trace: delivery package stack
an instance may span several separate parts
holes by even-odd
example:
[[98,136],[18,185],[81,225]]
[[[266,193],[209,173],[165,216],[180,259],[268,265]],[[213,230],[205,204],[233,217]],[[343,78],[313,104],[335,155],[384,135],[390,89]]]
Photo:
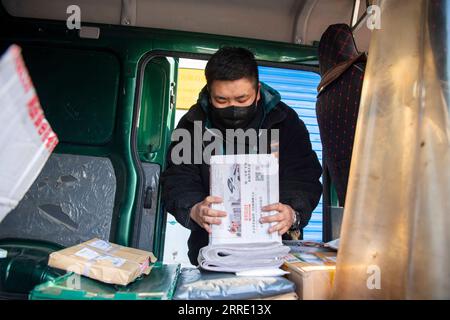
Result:
[[326,244],[320,242],[306,241],[299,241],[294,245],[290,245],[292,252],[285,257],[285,261],[282,268],[289,273],[285,276],[290,280],[294,282],[296,286],[296,292],[300,300],[327,300],[332,299],[334,280],[336,269],[336,263],[337,253],[335,246]]
[[20,47],[13,45],[0,57],[0,151],[0,223],[7,214],[16,207],[37,177],[51,154],[58,143],[58,139],[45,117],[38,97],[22,57]]

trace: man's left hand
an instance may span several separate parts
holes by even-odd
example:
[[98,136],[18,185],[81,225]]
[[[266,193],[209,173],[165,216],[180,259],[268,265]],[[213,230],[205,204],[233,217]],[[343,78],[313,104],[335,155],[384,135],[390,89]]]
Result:
[[272,233],[278,231],[279,234],[282,235],[290,229],[293,224],[295,211],[290,206],[280,203],[269,205],[263,207],[261,211],[278,211],[278,213],[273,215],[262,217],[260,220],[261,223],[279,222],[270,228],[269,229],[269,233]]

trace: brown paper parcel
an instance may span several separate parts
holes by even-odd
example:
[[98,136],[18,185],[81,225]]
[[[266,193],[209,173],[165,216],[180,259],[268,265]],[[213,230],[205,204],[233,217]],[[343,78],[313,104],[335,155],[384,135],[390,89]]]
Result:
[[157,261],[153,253],[137,249],[122,246],[97,239],[92,240],[50,254],[48,265],[52,267],[64,270],[78,274],[110,284],[127,285],[143,274],[148,275],[152,268],[152,264]]

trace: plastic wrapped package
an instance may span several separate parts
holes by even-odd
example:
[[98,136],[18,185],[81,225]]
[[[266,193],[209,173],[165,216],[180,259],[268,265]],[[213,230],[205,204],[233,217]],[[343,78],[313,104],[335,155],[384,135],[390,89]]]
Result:
[[45,117],[38,97],[22,57],[20,47],[13,45],[0,58],[0,169],[0,222],[14,208],[23,197],[34,181],[58,143],[58,139]]
[[295,287],[294,283],[282,277],[246,277],[248,276],[239,277],[233,274],[212,272],[191,268],[183,268],[180,274],[176,291],[173,300],[230,300],[253,299],[261,299],[295,292]]
[[340,243],[335,280],[335,298],[342,299],[450,299],[450,293],[450,214],[450,133],[448,87],[448,70],[449,0],[403,1],[378,1],[381,11],[381,30],[373,30],[361,102]]
[[52,154],[39,176],[16,208],[0,223],[0,238],[24,238],[29,239],[46,240],[65,246],[71,246],[91,239],[96,237],[105,240],[109,240],[116,188],[116,180],[112,163],[108,158],[63,154]]

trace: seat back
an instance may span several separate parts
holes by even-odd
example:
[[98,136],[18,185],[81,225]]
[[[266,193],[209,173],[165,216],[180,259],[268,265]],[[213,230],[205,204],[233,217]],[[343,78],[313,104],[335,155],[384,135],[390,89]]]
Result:
[[55,153],[51,156],[38,177],[19,204],[0,224],[0,234],[2,238],[13,238],[43,240],[49,241],[64,246],[71,246],[94,238],[109,239],[113,217],[116,188],[116,177],[112,163],[108,158]]
[[328,172],[332,182],[336,188],[340,206],[344,205],[356,126],[365,67],[365,55],[358,53],[350,27],[344,24],[337,24],[329,27],[323,35],[319,44],[319,61],[322,80],[318,88],[319,92],[316,107],[318,122],[323,148],[323,166]]

